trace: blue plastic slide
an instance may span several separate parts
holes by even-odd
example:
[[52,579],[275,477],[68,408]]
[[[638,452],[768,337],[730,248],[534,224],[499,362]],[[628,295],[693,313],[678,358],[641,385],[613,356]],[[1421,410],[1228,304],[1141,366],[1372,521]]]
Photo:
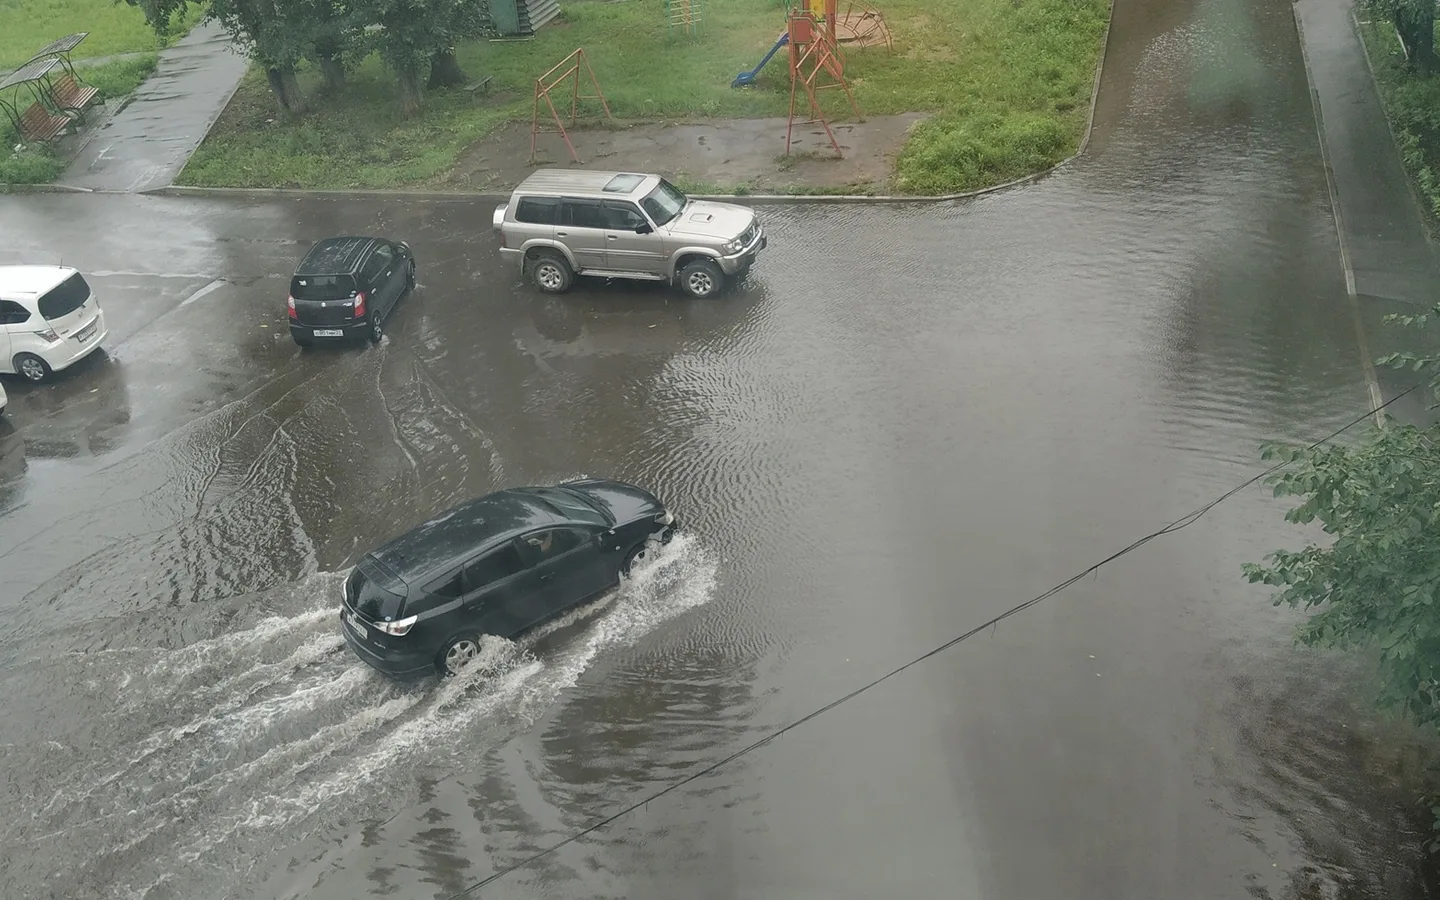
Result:
[[782,34],[771,49],[762,59],[758,65],[752,70],[738,74],[732,82],[732,88],[739,88],[753,84],[758,74],[776,53],[789,42],[789,36],[787,32]]

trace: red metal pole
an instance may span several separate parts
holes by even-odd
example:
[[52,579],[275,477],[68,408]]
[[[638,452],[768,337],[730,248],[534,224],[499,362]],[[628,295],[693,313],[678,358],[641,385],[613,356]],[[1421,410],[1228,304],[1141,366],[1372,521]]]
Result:
[[541,80],[537,79],[535,85],[535,92],[532,115],[532,138],[531,145],[530,164],[534,164],[536,153],[536,144],[538,132],[538,105],[542,92]]

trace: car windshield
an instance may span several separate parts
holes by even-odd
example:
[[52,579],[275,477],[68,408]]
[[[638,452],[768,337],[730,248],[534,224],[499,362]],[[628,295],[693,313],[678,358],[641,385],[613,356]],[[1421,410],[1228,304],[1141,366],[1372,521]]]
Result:
[[392,619],[400,615],[404,601],[405,587],[393,575],[371,558],[367,557],[360,562],[347,580],[345,594],[353,608],[369,619],[377,621]]
[[640,202],[657,226],[664,226],[677,217],[688,203],[688,199],[684,193],[664,179],[661,179],[659,185]]
[[53,321],[79,309],[87,301],[91,294],[90,287],[78,272],[71,275],[67,279],[40,298],[38,303],[39,311],[44,318]]

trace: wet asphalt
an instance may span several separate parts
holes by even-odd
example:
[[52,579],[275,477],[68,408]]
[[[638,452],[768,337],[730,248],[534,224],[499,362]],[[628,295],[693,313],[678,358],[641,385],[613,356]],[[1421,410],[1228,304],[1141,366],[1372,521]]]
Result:
[[[543,298],[498,263],[487,203],[284,199],[250,202],[109,195],[4,197],[0,261],[60,261],[84,268],[112,323],[106,352],[42,388],[7,382],[12,407],[0,427],[1,744],[0,806],[21,812],[0,824],[0,896],[19,898],[447,897],[1056,584],[1255,474],[1262,441],[1314,439],[1364,412],[1371,396],[1365,357],[1384,350],[1382,302],[1347,297],[1301,57],[1288,4],[1201,2],[1120,9],[1092,155],[1037,185],[943,207],[764,207],[771,248],[747,282],[718,302],[688,302],[660,288],[589,283],[565,298]],[[1302,538],[1258,487],[1055,597],[483,890],[479,897],[1426,897],[1410,803],[1428,743],[1372,712],[1367,660],[1294,649],[1292,616],[1239,578],[1239,564]],[[346,654],[333,613],[344,568],[368,547],[469,495],[583,474],[616,476],[653,487],[685,516],[689,532],[620,593],[519,642],[487,645],[484,668],[443,685],[391,686]],[[421,286],[398,310],[381,345],[299,352],[285,334],[284,280],[311,240],[357,230],[404,238],[418,253]],[[1205,65],[1222,43],[1238,63]]]

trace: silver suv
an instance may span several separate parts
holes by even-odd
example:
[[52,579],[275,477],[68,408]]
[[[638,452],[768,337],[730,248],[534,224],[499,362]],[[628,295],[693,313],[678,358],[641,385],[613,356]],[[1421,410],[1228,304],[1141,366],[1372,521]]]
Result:
[[497,208],[492,223],[501,236],[501,256],[529,272],[541,291],[560,294],[570,288],[576,275],[671,282],[695,298],[715,296],[729,280],[742,278],[768,242],[753,210],[739,205],[693,200],[658,175],[541,168],[516,188],[508,203]]

